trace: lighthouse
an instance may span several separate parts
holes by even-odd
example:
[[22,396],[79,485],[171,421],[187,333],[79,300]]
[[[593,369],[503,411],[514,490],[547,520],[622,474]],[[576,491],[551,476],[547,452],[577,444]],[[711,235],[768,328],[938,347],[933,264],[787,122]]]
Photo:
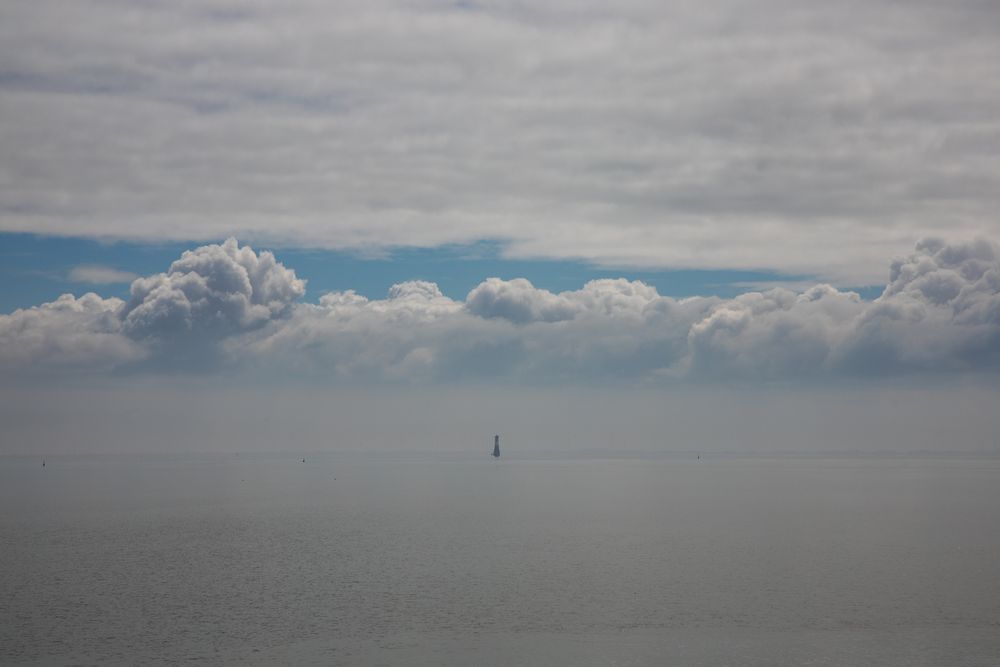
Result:
[[500,456],[499,435],[494,435],[494,446],[492,454],[493,457],[497,458],[501,457]]

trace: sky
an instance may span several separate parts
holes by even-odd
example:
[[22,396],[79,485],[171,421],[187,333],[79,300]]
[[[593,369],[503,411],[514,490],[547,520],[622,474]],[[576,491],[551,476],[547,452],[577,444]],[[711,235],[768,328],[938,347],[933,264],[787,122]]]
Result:
[[1000,328],[1000,5],[983,0],[927,1],[509,2],[131,2],[4,2],[0,15],[0,453],[189,449],[462,448],[503,430],[527,447],[698,450],[996,450]]

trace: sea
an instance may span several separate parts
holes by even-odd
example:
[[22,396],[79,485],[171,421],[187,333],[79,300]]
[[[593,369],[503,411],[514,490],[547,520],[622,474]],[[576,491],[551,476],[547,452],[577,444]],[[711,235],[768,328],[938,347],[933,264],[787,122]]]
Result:
[[372,452],[52,456],[0,458],[0,663],[7,665],[592,665],[1000,665],[1000,457],[957,455],[642,454],[505,453],[498,461],[488,455],[492,442],[475,452]]

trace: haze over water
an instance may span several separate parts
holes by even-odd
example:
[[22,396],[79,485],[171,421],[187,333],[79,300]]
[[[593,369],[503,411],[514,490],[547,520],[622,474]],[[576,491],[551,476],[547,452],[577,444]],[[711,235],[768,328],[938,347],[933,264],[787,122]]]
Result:
[[7,664],[125,664],[177,662],[287,664],[786,665],[992,665],[1000,652],[1000,536],[995,528],[1000,505],[1000,458],[877,458],[636,456],[628,459],[523,457],[510,448],[498,462],[487,454],[242,454],[50,458],[43,470],[37,458],[0,458],[0,541],[4,546],[0,615],[0,662]]

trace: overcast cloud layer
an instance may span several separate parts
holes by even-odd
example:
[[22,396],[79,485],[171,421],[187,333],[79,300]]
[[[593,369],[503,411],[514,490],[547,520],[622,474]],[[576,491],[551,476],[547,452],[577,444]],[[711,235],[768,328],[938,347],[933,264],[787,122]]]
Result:
[[[208,240],[231,235],[270,244],[355,248],[499,239],[512,257],[582,258],[618,266],[757,268],[823,276],[838,285],[884,281],[884,261],[929,236],[1000,238],[1000,4],[991,0],[826,2],[793,0],[694,2],[267,2],[216,0],[157,2],[14,0],[0,7],[0,230],[146,239]],[[554,322],[567,308],[589,317],[583,302],[617,288],[598,286],[515,315]],[[236,314],[222,328],[259,323],[257,314]],[[705,329],[706,346],[724,345],[724,328]],[[399,310],[402,302],[349,308]],[[744,304],[757,324],[765,306]],[[829,298],[851,309],[848,296]],[[781,303],[772,312],[799,312]]]
[[259,371],[270,377],[301,377],[333,382],[445,383],[462,380],[552,384],[618,380],[633,384],[738,379],[796,380],[848,376],[890,377],[914,372],[994,374],[1000,366],[1000,247],[986,240],[952,244],[934,239],[921,241],[910,255],[892,261],[884,294],[872,303],[828,285],[816,285],[800,293],[783,289],[747,293],[728,300],[708,296],[676,300],[641,282],[622,279],[594,280],[573,291],[555,293],[536,288],[528,280],[487,278],[460,301],[445,297],[434,283],[414,281],[394,285],[385,299],[370,300],[351,291],[326,293],[315,303],[302,302],[306,284],[268,252],[259,253],[233,239],[185,252],[166,272],[134,280],[129,301],[88,293],[0,316],[0,369],[21,375],[111,370],[158,374],[166,372]]

